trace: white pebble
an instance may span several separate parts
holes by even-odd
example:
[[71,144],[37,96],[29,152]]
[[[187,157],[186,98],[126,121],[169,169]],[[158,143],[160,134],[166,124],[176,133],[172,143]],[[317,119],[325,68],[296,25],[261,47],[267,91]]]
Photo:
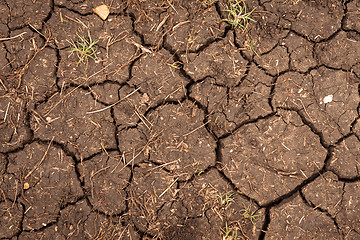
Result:
[[329,96],[325,96],[323,100],[323,101],[325,104],[328,103],[332,102],[333,98],[333,95],[327,95]]

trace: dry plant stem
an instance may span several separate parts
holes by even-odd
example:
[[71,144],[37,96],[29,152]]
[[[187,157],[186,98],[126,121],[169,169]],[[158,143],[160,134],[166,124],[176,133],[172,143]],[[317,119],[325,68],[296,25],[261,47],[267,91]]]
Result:
[[0,38],[0,41],[5,41],[17,38],[17,37],[21,37],[23,35],[27,33],[28,32],[24,32],[22,33],[12,37],[4,38]]
[[[141,153],[145,151],[146,147],[147,147],[151,144],[157,141],[160,137],[162,132],[161,131],[158,135],[154,136],[152,136],[150,140],[149,140],[147,144],[137,149],[134,149],[134,151],[140,150],[141,151],[137,154],[135,155],[134,153],[132,159],[127,163],[125,165],[125,154],[123,154],[124,165],[121,169],[120,172],[126,167],[131,164],[133,164],[133,162]],[[115,170],[114,168],[113,172]]]
[[76,19],[76,20],[72,18],[65,15],[64,16],[64,17],[69,19],[70,20],[74,22],[82,25],[86,28],[88,28],[84,23],[77,18]]
[[171,28],[168,29],[168,30],[163,33],[163,34],[159,39],[156,49],[159,50],[162,42],[166,34],[167,35],[171,30]]
[[138,117],[144,124],[150,131],[150,126],[149,128],[148,124],[152,126],[154,125],[139,111],[139,109],[134,104],[129,101],[128,101],[130,105],[133,105],[131,106],[135,109],[134,112]]
[[61,103],[63,101],[76,90],[82,86],[87,82],[94,76],[105,70],[105,69],[111,65],[112,64],[110,64],[106,66],[97,72],[88,77],[88,78],[79,85],[73,89],[67,94],[59,101],[48,111],[43,115],[46,116],[51,112],[51,111],[55,109],[57,105]]
[[209,119],[207,122],[196,128],[190,132],[186,134],[183,135],[183,137],[187,136],[191,134],[201,128],[208,124],[210,121]]
[[128,237],[129,235],[131,239],[131,235],[129,231],[129,223],[121,233],[119,237],[119,239],[123,239],[123,236],[125,236],[125,232],[127,229],[128,233]]
[[101,147],[102,149],[109,158],[111,158],[111,157],[107,151],[103,143],[101,143]]
[[33,56],[30,60],[29,59],[23,68],[22,68],[18,74],[18,76],[19,80],[18,85],[16,89],[19,89],[21,85],[22,80],[22,76],[24,73],[28,68],[30,64],[35,58],[39,52],[40,52],[46,47],[50,40],[50,36],[46,38],[46,42],[44,44],[41,48],[36,50]]
[[18,181],[16,180],[15,194],[14,199],[12,206],[13,209],[14,206],[17,198],[18,190]]
[[130,39],[126,39],[126,42],[130,44],[132,44],[139,48],[144,52],[148,53],[152,53],[153,52],[149,49],[145,47],[140,44],[136,43],[134,40]]
[[[149,130],[150,130],[150,127],[146,124],[145,119],[147,118],[143,119],[143,118],[138,112],[137,108],[134,106],[135,108],[135,112],[134,110],[135,113],[138,117]],[[147,122],[149,122],[148,119]]]
[[8,90],[1,79],[0,78],[0,83],[3,87],[6,92],[8,92]]
[[113,173],[117,168],[120,164],[121,162],[121,160],[122,158],[124,162],[124,165],[126,163],[125,154],[123,153],[121,158],[119,161],[118,162],[114,169],[110,172]]
[[[7,199],[5,194],[2,188],[0,188],[0,190],[3,196],[5,204],[7,205]],[[1,185],[3,182],[0,183],[0,184]]]
[[14,58],[13,60],[12,60],[2,67],[1,70],[2,70],[6,67],[12,64],[15,60]]
[[112,107],[116,105],[126,99],[132,95],[140,89],[140,87],[139,87],[123,98],[112,104],[106,107],[101,109],[88,112],[85,113],[88,114],[97,113],[103,111]]
[[305,106],[302,100],[301,99],[297,99],[300,100],[301,103],[305,112],[308,116],[312,123],[315,122],[313,120],[307,111]]
[[[74,89],[64,96],[64,98],[62,99],[53,106],[49,111],[44,114],[44,116],[47,116],[51,111],[55,109],[55,107],[67,98],[73,92],[77,89],[84,85],[87,82],[93,77],[103,71],[111,65],[111,62],[110,64],[106,66],[97,72],[88,77],[87,79],[78,86],[74,88]],[[138,55],[132,58],[127,62],[125,63],[116,70],[105,75],[109,75],[113,73],[115,74],[116,73],[119,71],[129,63],[135,59],[139,57],[145,53],[143,52]]]
[[131,58],[126,62],[115,70],[111,72],[105,74],[105,76],[111,75],[112,74],[116,74],[122,69],[130,63],[141,56],[147,52],[143,52],[143,50],[141,53]]
[[151,169],[148,171],[152,171],[156,169],[166,167],[164,166],[170,165],[174,163],[175,163],[181,159],[178,159],[164,164],[162,164]]
[[109,166],[106,167],[101,169],[100,169],[94,173],[91,174],[90,178],[91,186],[91,190],[92,198],[94,198],[93,189],[94,185],[93,182],[92,178],[93,180],[93,177],[102,171],[104,171],[109,168],[111,167]]
[[[26,212],[32,208],[32,204],[31,203],[25,196],[24,192],[24,188],[22,186],[21,189],[21,195],[24,200],[28,203],[30,207],[23,213],[26,214]],[[22,169],[20,172],[20,185],[23,186],[24,186],[24,179],[23,174],[24,176],[24,172]]]
[[33,26],[30,24],[28,25],[40,35],[44,37],[46,39],[48,38],[40,32]]
[[[142,149],[138,154],[134,155],[133,153],[133,158],[126,164],[121,168],[120,172],[126,167],[131,164],[132,164],[133,167],[133,161],[144,151],[146,146],[148,146],[148,144],[144,146],[143,147]],[[135,153],[135,148],[134,151]]]
[[174,7],[169,0],[167,0],[167,1],[174,11],[179,15],[179,14],[175,8]]
[[24,179],[26,180],[42,163],[44,161],[47,154],[53,141],[55,137],[56,136],[53,136],[47,148],[47,149],[44,154],[42,158],[38,164],[36,164],[32,170],[26,175]]
[[181,22],[176,25],[174,27],[173,26],[171,30],[173,33],[174,30],[182,25],[187,23],[191,23],[191,21],[187,20],[188,21]]
[[176,183],[179,178],[180,177],[177,178],[172,182],[168,188],[164,190],[162,194],[159,195],[159,198],[161,198],[172,186]]
[[10,102],[9,102],[5,112],[4,120],[3,120],[5,123],[7,116],[10,105]]
[[127,37],[129,35],[126,35],[119,39],[116,38],[119,37],[123,32],[127,32],[128,31],[124,31],[120,33],[113,39],[112,39],[111,35],[108,39],[108,41],[106,45],[106,54],[109,59],[108,51],[110,46],[116,43],[117,42],[121,41]]
[[160,31],[159,30],[165,23],[169,16],[169,15],[165,16],[164,18],[157,27],[156,30],[156,31]]

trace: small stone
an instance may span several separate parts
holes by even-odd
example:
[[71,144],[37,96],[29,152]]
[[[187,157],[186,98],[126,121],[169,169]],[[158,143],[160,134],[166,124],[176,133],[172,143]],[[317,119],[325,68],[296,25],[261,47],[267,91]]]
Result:
[[93,12],[97,14],[101,19],[105,21],[107,18],[110,12],[108,6],[104,5],[101,5],[93,9]]
[[30,186],[29,183],[25,182],[23,188],[25,190],[29,189]]
[[325,104],[328,103],[332,102],[333,98],[333,95],[329,95],[325,97],[324,97],[323,101]]
[[145,104],[149,102],[150,99],[147,93],[144,93],[141,98],[140,102],[141,104]]

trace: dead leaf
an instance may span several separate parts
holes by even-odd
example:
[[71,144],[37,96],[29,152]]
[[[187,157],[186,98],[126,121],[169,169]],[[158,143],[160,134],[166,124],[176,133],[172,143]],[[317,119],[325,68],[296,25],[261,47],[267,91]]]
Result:
[[94,13],[96,13],[101,19],[105,21],[107,18],[110,12],[108,6],[106,5],[101,5],[93,9]]

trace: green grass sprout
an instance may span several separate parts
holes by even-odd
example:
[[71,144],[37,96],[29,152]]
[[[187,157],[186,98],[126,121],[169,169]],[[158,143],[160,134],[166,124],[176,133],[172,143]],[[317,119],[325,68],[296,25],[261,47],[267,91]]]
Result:
[[95,46],[98,42],[98,40],[94,41],[92,39],[89,30],[88,32],[88,41],[85,37],[81,37],[78,33],[77,35],[80,40],[75,42],[73,40],[69,41],[68,41],[72,46],[73,48],[68,52],[72,53],[70,54],[75,53],[78,58],[77,66],[81,63],[88,63],[89,58],[90,58],[97,62],[99,60],[96,53],[96,46]]
[[223,10],[227,12],[228,12],[228,18],[223,21],[225,21],[231,25],[234,29],[239,28],[241,28],[244,33],[247,29],[250,21],[256,22],[255,20],[250,17],[250,16],[254,11],[256,8],[253,9],[249,12],[247,12],[245,1],[241,0],[229,0],[229,9]]
[[217,197],[219,198],[221,206],[223,206],[225,209],[231,202],[235,202],[234,201],[232,197],[235,193],[230,191],[231,192],[228,192],[224,194],[218,194]]
[[242,203],[244,207],[244,208],[240,210],[240,214],[245,218],[246,218],[250,219],[253,225],[254,225],[256,221],[256,217],[263,215],[261,214],[256,214],[255,215],[256,211],[257,210],[251,211],[251,203],[247,208],[244,203]]
[[234,230],[234,229],[229,228],[227,222],[225,222],[225,230],[222,230],[224,235],[223,234],[222,240],[237,240],[237,229]]

